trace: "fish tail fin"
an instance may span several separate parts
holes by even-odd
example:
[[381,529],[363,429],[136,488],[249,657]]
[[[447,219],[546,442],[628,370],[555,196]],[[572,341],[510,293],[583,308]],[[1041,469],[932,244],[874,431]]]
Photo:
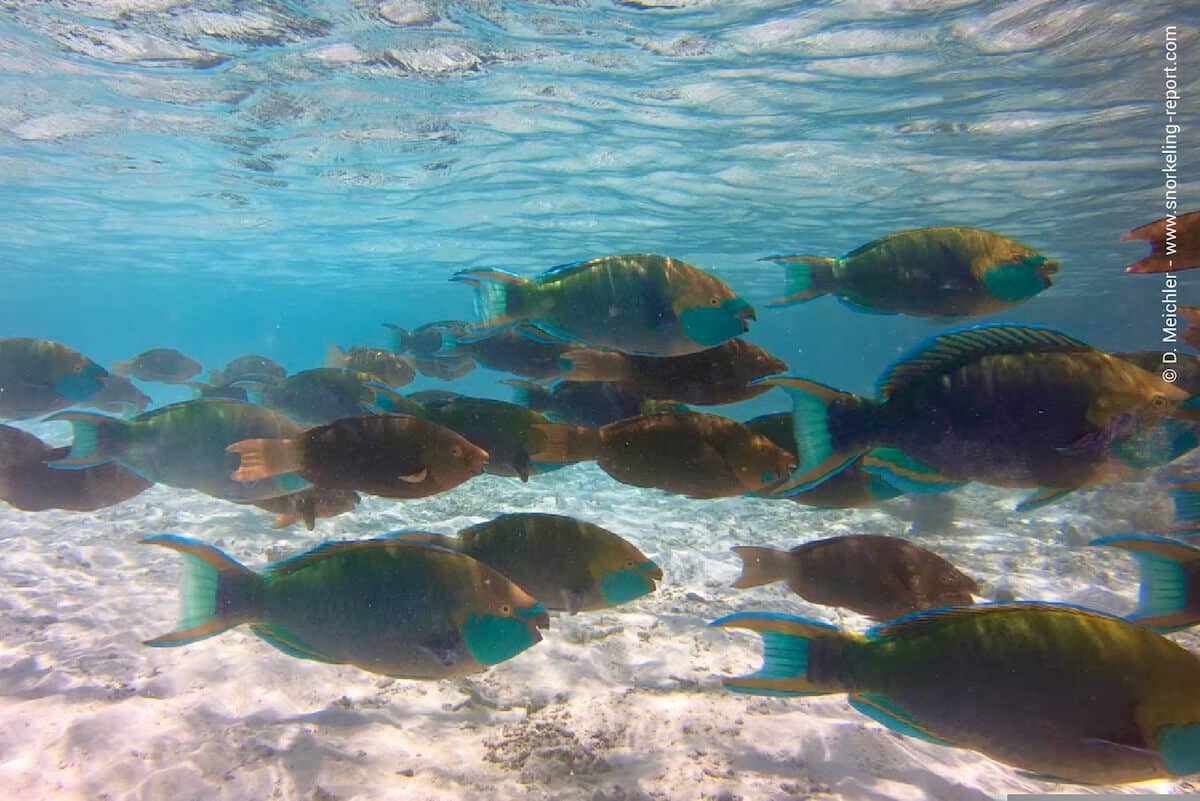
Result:
[[241,459],[238,469],[231,474],[235,481],[252,482],[299,471],[303,466],[302,452],[299,441],[292,439],[247,439],[232,444],[225,448],[227,452],[240,454]]
[[771,307],[783,306],[810,300],[832,292],[836,286],[834,267],[839,264],[840,259],[814,256],[793,255],[791,256],[772,256],[762,260],[771,261],[785,268],[786,272],[785,296],[764,304]]
[[534,424],[533,428],[540,430],[544,436],[544,443],[541,449],[530,456],[532,460],[544,463],[565,464],[595,460],[599,454],[601,442],[599,432],[586,427],[555,423]]
[[80,469],[107,463],[117,458],[124,452],[126,435],[131,424],[124,420],[92,412],[74,411],[65,411],[46,417],[46,421],[66,421],[72,425],[73,439],[70,452],[63,458],[53,462],[49,466],[59,469]]
[[368,382],[364,384],[366,396],[362,404],[373,414],[400,413],[411,407],[411,403],[402,395],[391,388],[377,382]]
[[392,332],[392,351],[396,353],[405,353],[411,351],[411,334],[405,329],[397,325],[388,323],[381,324]]
[[501,382],[514,387],[514,403],[524,406],[532,410],[541,412],[551,409],[553,405],[553,394],[545,387],[529,381],[514,379],[509,379]]
[[1170,530],[1177,533],[1200,533],[1200,481],[1185,481],[1172,484],[1168,490],[1174,505],[1174,523]]
[[559,362],[564,371],[562,377],[566,380],[584,382],[617,382],[628,381],[630,377],[630,360],[624,354],[617,352],[610,352],[588,349],[577,349],[563,353]]
[[502,270],[494,269],[460,271],[451,280],[469,284],[476,289],[475,309],[480,322],[469,329],[475,335],[490,333],[514,325],[524,317],[520,312],[521,301],[525,293],[533,284],[530,280]]
[[1104,537],[1092,541],[1088,545],[1107,545],[1128,551],[1137,561],[1140,573],[1138,608],[1128,619],[1141,625],[1161,631],[1171,631],[1184,628],[1200,623],[1200,612],[1189,610],[1188,566],[1200,559],[1200,549],[1165,537],[1135,533]]
[[263,578],[213,547],[191,538],[165,534],[143,538],[139,543],[158,545],[184,554],[184,567],[180,595],[180,614],[175,630],[144,642],[148,646],[165,647],[185,645],[214,635],[252,619],[256,615]]
[[[780,377],[762,379],[753,383],[781,387],[791,396],[793,407],[792,415],[797,451],[801,456],[799,465],[788,480],[772,489],[771,494],[789,496],[816,486],[843,470],[872,446],[867,428],[879,407],[871,401],[815,382],[796,378]],[[859,420],[839,420],[832,408],[836,403],[841,411],[857,409]],[[835,441],[831,422],[838,422],[839,438]]]
[[[735,614],[714,621],[709,625],[724,628],[740,628],[757,632],[763,641],[763,666],[754,674],[724,679],[724,686],[734,692],[765,695],[816,695],[846,692],[849,688],[832,679],[822,681],[810,674],[810,654],[815,650],[829,650],[854,644],[854,639],[836,628],[820,622],[784,614],[747,612]],[[823,653],[820,661],[828,668],[830,655],[836,660],[836,653]]]
[[112,363],[109,367],[110,372],[122,377],[129,378],[132,372],[135,360],[130,360],[120,361]]
[[784,578],[787,566],[791,556],[789,552],[767,547],[736,546],[731,549],[742,559],[742,572],[731,586],[740,589],[753,587],[772,583]]
[[873,476],[877,476],[902,493],[929,494],[938,494],[961,487],[966,483],[945,476],[913,458],[903,451],[895,448],[876,448],[867,452],[861,463],[863,469]]
[[339,346],[333,343],[326,344],[324,363],[325,367],[341,367],[345,366],[347,360],[345,351]]
[[[272,526],[273,530],[280,530],[289,527],[299,520],[298,516],[294,514],[278,514]],[[310,526],[309,530],[312,530]]]

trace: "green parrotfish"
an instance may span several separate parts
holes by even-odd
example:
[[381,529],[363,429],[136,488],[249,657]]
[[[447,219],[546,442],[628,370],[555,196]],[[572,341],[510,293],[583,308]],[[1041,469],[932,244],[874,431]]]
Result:
[[460,396],[447,399],[429,401],[423,405],[426,418],[459,434],[488,453],[488,461],[483,470],[491,474],[518,477],[524,482],[534,475],[557,469],[563,465],[533,460],[532,455],[545,447],[545,434],[535,426],[550,422],[545,416],[522,406],[498,400]]
[[789,615],[747,612],[716,620],[712,626],[753,630],[763,638],[764,664],[755,674],[725,680],[727,689],[750,694],[801,696],[846,693],[853,708],[898,732],[942,745],[976,750],[993,759],[1050,780],[1112,785],[1200,773],[1200,658],[1158,633],[1106,614],[1070,606],[1039,603],[1011,603],[932,610],[880,625],[863,636],[844,632],[826,624]]
[[25,338],[0,339],[0,419],[25,419],[50,413],[87,400],[101,391],[108,373],[106,369],[72,348],[53,341]]
[[145,642],[153,647],[186,645],[243,624],[268,643],[290,656],[335,664],[350,664],[374,673],[409,679],[438,679],[477,673],[517,655],[541,640],[539,629],[548,626],[548,615],[536,600],[495,570],[467,556],[446,549],[385,539],[326,543],[300,555],[271,564],[259,574],[249,570],[220,551],[195,539],[161,534],[140,541],[177,551],[185,556],[181,615],[175,631]]
[[1015,240],[984,230],[961,227],[940,227],[899,232],[864,245],[840,258],[791,255],[767,257],[787,269],[787,296],[768,305],[786,305],[832,294],[855,310],[881,314],[904,314],[922,317],[949,318],[983,315],[1009,308],[1049,288],[1059,264]]
[[155,348],[140,354],[129,360],[111,364],[111,371],[119,376],[135,378],[142,381],[165,383],[184,383],[198,374],[202,368],[201,364],[177,350],[166,348]]
[[646,254],[627,254],[599,258],[554,268],[531,280],[500,270],[468,270],[457,273],[452,279],[475,286],[481,323],[471,328],[475,338],[483,338],[499,330],[521,323],[532,325],[553,339],[605,347],[633,354],[666,356],[700,352],[747,332],[749,320],[756,319],[754,309],[721,280],[695,266],[671,257]]

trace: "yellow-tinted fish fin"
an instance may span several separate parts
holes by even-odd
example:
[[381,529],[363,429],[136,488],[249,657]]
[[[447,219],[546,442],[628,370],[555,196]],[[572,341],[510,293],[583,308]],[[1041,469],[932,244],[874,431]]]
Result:
[[331,343],[326,346],[324,363],[326,367],[340,368],[345,366],[348,360],[345,351],[336,344]]
[[[277,530],[287,528],[299,520],[299,517],[293,514],[280,514],[276,516],[272,529]],[[312,530],[311,525],[308,530]]]
[[812,695],[842,692],[848,689],[840,684],[818,682],[809,676],[809,653],[814,641],[829,640],[847,644],[855,642],[855,638],[821,622],[782,614],[749,612],[731,615],[712,622],[713,627],[749,629],[758,633],[763,641],[763,666],[754,674],[724,679],[725,688],[735,692],[768,695]]
[[561,376],[566,380],[584,382],[615,382],[628,381],[630,377],[630,358],[624,354],[617,352],[607,352],[591,349],[578,349],[565,352],[560,357],[560,363],[570,364]]
[[397,476],[398,479],[404,482],[412,484],[418,484],[424,481],[428,475],[428,468],[423,468],[420,470],[411,474]]
[[599,454],[601,443],[599,432],[585,427],[554,423],[534,424],[532,428],[541,431],[546,438],[540,450],[530,456],[533,461],[542,463],[565,464],[594,460]]
[[134,364],[136,360],[132,360],[120,361],[110,364],[109,369],[112,373],[122,377],[129,378],[133,370]]
[[765,306],[772,307],[784,306],[807,301],[834,291],[836,287],[834,268],[839,262],[837,258],[797,255],[767,257],[759,261],[771,261],[785,268],[786,272],[786,288],[784,297],[767,302]]
[[241,458],[239,468],[232,474],[232,478],[237,481],[248,482],[262,480],[275,476],[298,471],[303,467],[302,456],[298,442],[292,439],[250,439],[234,443],[226,448],[227,452],[240,454]]
[[1089,545],[1105,545],[1126,550],[1136,559],[1140,573],[1138,608],[1128,619],[1141,625],[1162,631],[1171,631],[1189,627],[1200,623],[1200,610],[1190,608],[1189,597],[1193,591],[1189,585],[1189,568],[1200,563],[1200,549],[1165,537],[1142,534],[1125,534],[1095,539]]
[[731,549],[742,559],[742,572],[730,587],[741,589],[768,584],[784,579],[789,561],[795,557],[789,552],[767,547],[736,546]]
[[286,654],[298,658],[335,664],[339,662],[306,644],[282,626],[267,624],[253,624],[249,627],[259,637],[274,647]]

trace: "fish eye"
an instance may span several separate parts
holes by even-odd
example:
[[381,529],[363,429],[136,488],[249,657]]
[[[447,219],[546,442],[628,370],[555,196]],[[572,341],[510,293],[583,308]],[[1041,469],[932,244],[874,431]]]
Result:
[[1167,405],[1167,401],[1164,395],[1155,395],[1152,399],[1152,404],[1153,408],[1158,409],[1162,409]]
[[462,448],[458,445],[454,445],[451,449],[451,455],[456,458],[461,457],[462,455]]
[[715,296],[711,298],[709,302],[710,306],[717,307],[720,305],[720,298]]
[[628,569],[632,569],[635,565],[635,563],[631,560],[627,560],[625,563],[625,567]]
[[499,610],[502,615],[509,615],[512,613],[512,609],[511,605],[507,604],[502,604]]

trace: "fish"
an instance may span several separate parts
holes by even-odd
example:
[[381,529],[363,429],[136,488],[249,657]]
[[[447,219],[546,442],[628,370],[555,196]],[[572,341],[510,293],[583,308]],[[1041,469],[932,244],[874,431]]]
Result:
[[448,490],[483,472],[489,454],[455,432],[420,417],[388,414],[370,417],[347,418],[301,431],[284,438],[258,438],[235,442],[227,450],[241,459],[231,477],[236,481],[258,483],[279,475],[297,474],[313,486],[325,489],[355,490],[383,497],[407,499],[424,497]]
[[104,389],[104,380],[109,374],[105,368],[68,346],[53,341],[25,338],[0,339],[0,419],[25,419],[44,415],[87,400]]
[[581,382],[616,382],[638,398],[669,401],[701,406],[729,404],[751,399],[768,391],[770,387],[752,384],[756,379],[788,371],[788,365],[756,345],[741,339],[732,339],[713,348],[680,356],[651,357],[588,349],[568,350],[560,358],[570,367],[561,373],[563,380]]
[[731,586],[740,589],[784,581],[793,592],[812,603],[846,608],[877,620],[889,620],[917,612],[947,606],[970,605],[980,590],[976,581],[966,576],[947,560],[928,550],[901,538],[876,535],[851,535],[826,538],[804,543],[786,551],[768,547],[736,546],[731,549],[743,560],[742,573]]
[[563,370],[559,359],[562,355],[577,346],[557,340],[548,341],[547,336],[531,326],[518,325],[511,328],[503,329],[483,339],[467,342],[461,341],[459,337],[465,334],[444,333],[442,349],[435,355],[439,359],[462,359],[469,358],[475,363],[490,369],[534,379],[548,379],[556,376]]
[[245,623],[256,636],[289,656],[333,664],[349,664],[369,672],[405,679],[438,679],[475,674],[514,657],[542,640],[539,629],[549,626],[548,614],[535,600],[500,573],[470,557],[447,549],[384,539],[325,543],[303,553],[271,564],[256,574],[214,547],[190,538],[162,533],[139,541],[182,553],[185,562],[181,592],[181,614],[175,631],[144,642],[156,648],[191,644]]
[[464,334],[470,325],[467,321],[443,320],[424,324],[411,332],[395,324],[387,323],[382,324],[391,331],[393,336],[393,351],[398,354],[411,354],[418,358],[431,359],[444,349],[446,335],[456,336]]
[[1190,395],[1200,394],[1200,356],[1183,353],[1151,351],[1112,353],[1116,357],[1134,363],[1146,371],[1161,375],[1167,367],[1174,372],[1174,377],[1170,382]]
[[607,382],[586,382],[560,381],[549,387],[522,380],[504,380],[505,384],[514,387],[514,401],[518,404],[542,413],[554,421],[597,428],[613,422],[651,412],[647,403],[618,384]]
[[165,348],[156,348],[144,352],[129,360],[113,363],[110,367],[111,372],[126,378],[135,378],[142,381],[175,384],[184,383],[198,374],[203,369],[201,364],[177,350]]
[[157,408],[128,420],[75,410],[59,412],[46,419],[70,422],[74,435],[69,454],[49,464],[56,469],[76,470],[114,462],[155,483],[203,492],[230,501],[255,501],[306,490],[310,483],[295,474],[280,474],[246,484],[229,478],[238,465],[237,456],[225,452],[228,445],[254,437],[289,437],[299,435],[302,429],[280,413],[248,403],[224,400],[190,400]]
[[414,357],[414,364],[417,372],[426,377],[446,381],[453,381],[464,377],[472,372],[477,366],[473,358],[465,356],[439,356],[427,358]]
[[[849,464],[846,468],[810,489],[787,496],[787,500],[806,506],[827,509],[855,508],[875,505],[882,501],[901,496],[905,493],[880,476],[863,470],[861,458]],[[747,428],[766,437],[778,446],[795,456],[797,449],[792,415],[786,412],[763,415],[743,422]]]
[[396,354],[380,348],[356,347],[344,352],[338,345],[331,344],[327,348],[325,367],[340,368],[373,375],[377,378],[379,383],[392,388],[400,388],[412,382],[416,375],[414,366]]
[[1173,502],[1174,514],[1174,522],[1170,530],[1175,533],[1188,534],[1200,534],[1200,481],[1193,479],[1183,479],[1165,482],[1163,485]]
[[663,577],[662,569],[631,543],[611,531],[594,524],[566,516],[538,513],[512,513],[463,529],[455,537],[419,532],[398,532],[391,536],[429,542],[466,554],[494,568],[536,598],[548,611],[564,611],[570,614],[614,607],[653,592]]
[[625,254],[598,258],[554,268],[531,280],[496,268],[458,271],[452,279],[477,288],[476,306],[482,320],[469,330],[479,340],[518,323],[533,325],[552,339],[610,348],[631,354],[667,356],[699,352],[746,333],[756,314],[752,306],[719,279],[697,267],[677,259],[653,254]]
[[222,370],[209,370],[209,383],[214,386],[224,386],[244,381],[262,384],[273,384],[283,379],[287,374],[286,368],[268,357],[253,354],[238,357],[232,360]]
[[621,420],[598,429],[553,423],[534,426],[547,434],[546,447],[532,456],[535,460],[564,463],[594,460],[614,479],[629,485],[659,489],[701,499],[733,496],[761,492],[788,476],[796,464],[795,457],[763,436],[728,418],[700,412],[666,412]]
[[435,389],[433,390],[425,390],[409,393],[406,398],[423,406],[430,402],[448,400],[457,398],[466,397],[458,393],[446,390]]
[[131,415],[143,412],[151,402],[151,398],[140,390],[127,378],[112,373],[101,379],[102,387],[100,391],[90,396],[79,404],[113,414]]
[[1091,784],[1114,785],[1200,773],[1200,658],[1158,633],[1101,612],[1059,604],[1020,602],[956,607],[922,612],[879,625],[861,637],[820,622],[782,614],[742,612],[712,622],[715,627],[756,631],[764,642],[764,664],[755,674],[723,680],[733,692],[769,695],[815,695],[848,693],[851,707],[895,731],[944,746],[970,749],[1046,780]]
[[1127,265],[1124,272],[1134,274],[1173,272],[1200,267],[1200,209],[1157,220],[1120,235],[1122,241],[1144,240],[1150,243],[1151,252],[1147,257]]
[[765,258],[787,269],[787,296],[766,305],[781,306],[811,300],[822,295],[835,294],[843,304],[855,310],[875,314],[895,314],[946,319],[983,315],[1010,308],[1051,287],[1059,264],[1018,241],[984,230],[961,227],[937,227],[899,232],[863,245],[840,258],[792,255]]
[[276,383],[263,386],[260,391],[263,404],[284,414],[301,425],[320,425],[344,418],[382,412],[421,413],[420,408],[394,390],[380,383],[377,377],[369,373],[339,368],[326,367],[306,370],[291,375]]
[[315,527],[316,520],[333,517],[353,510],[359,503],[361,499],[356,492],[344,490],[311,488],[298,493],[257,501],[251,504],[277,515],[273,528],[278,530],[288,527],[297,522],[303,521],[307,530],[312,531]]
[[107,464],[74,471],[51,469],[46,463],[65,457],[71,448],[48,446],[35,436],[20,429],[0,424],[0,499],[17,509],[34,512],[55,509],[85,512],[114,506],[139,494],[154,483],[116,464]]
[[530,476],[547,472],[563,466],[534,460],[532,454],[542,449],[545,443],[545,435],[535,426],[550,422],[545,416],[522,406],[498,400],[464,397],[439,400],[432,400],[424,404],[425,417],[435,423],[456,432],[488,453],[488,461],[483,470],[489,474],[518,477],[526,483]]
[[[199,382],[187,382],[186,386],[192,390],[196,399],[222,399],[249,402],[250,394],[246,385],[237,383],[217,385]],[[261,390],[258,395],[261,397]]]
[[[793,476],[773,489],[778,496],[809,489],[863,456],[863,468],[881,475],[895,487],[908,491],[939,490],[973,480],[998,486],[1039,488],[1018,509],[1035,508],[1078,488],[1127,480],[1148,464],[1164,463],[1184,453],[1200,411],[1187,393],[1135,365],[1102,352],[1064,334],[1044,328],[1012,325],[977,326],[934,336],[892,365],[878,380],[878,402],[803,379],[771,376],[761,382],[782,387],[791,395],[800,466]],[[1154,425],[1177,419],[1163,438],[1154,436]]]
[[1174,632],[1200,624],[1200,548],[1168,537],[1138,533],[1129,533],[1098,538],[1089,542],[1089,546],[1109,546],[1127,551],[1135,558],[1140,574],[1138,609],[1126,619],[1161,633]]

